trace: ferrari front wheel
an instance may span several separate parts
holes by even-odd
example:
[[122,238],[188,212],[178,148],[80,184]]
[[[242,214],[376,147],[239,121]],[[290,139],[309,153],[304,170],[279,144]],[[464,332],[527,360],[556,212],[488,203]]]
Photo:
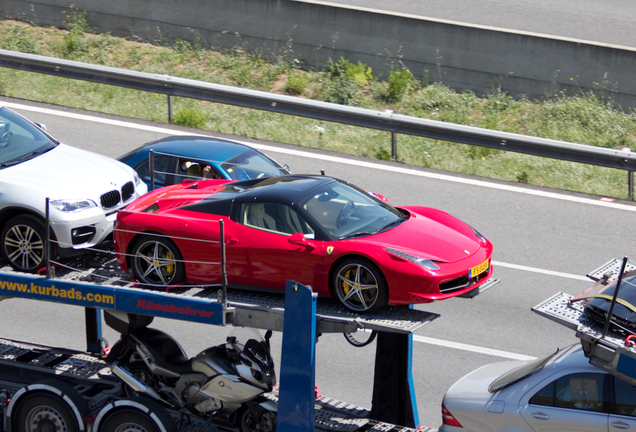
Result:
[[138,282],[151,287],[165,287],[183,282],[185,278],[185,270],[182,257],[176,245],[170,240],[164,237],[147,235],[141,238],[136,242],[132,250],[132,260],[131,271]]
[[363,258],[353,257],[342,261],[336,268],[332,277],[332,283],[333,293],[346,308],[357,313],[366,313],[376,311],[386,306],[388,301],[388,289],[386,281],[383,275],[377,266],[368,260]]

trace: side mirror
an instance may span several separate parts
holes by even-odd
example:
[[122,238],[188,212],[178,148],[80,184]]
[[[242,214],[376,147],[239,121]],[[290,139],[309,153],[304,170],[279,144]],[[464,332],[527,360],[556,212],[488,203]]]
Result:
[[377,198],[384,202],[388,202],[388,199],[382,195],[378,193],[369,191],[369,194],[376,197]]
[[299,232],[288,236],[288,242],[291,244],[297,245],[310,248],[313,248],[313,246],[308,240],[303,233]]

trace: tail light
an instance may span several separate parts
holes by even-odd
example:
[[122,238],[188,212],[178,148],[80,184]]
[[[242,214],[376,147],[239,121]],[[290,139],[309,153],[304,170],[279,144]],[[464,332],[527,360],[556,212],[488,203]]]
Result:
[[461,425],[450,412],[442,403],[442,416],[443,424],[446,425],[456,427],[462,427]]

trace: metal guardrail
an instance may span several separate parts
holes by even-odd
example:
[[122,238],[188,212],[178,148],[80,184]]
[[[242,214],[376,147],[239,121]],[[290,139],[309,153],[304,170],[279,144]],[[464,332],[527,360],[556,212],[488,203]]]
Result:
[[235,87],[170,76],[128,70],[0,49],[0,67],[9,68],[111,85],[164,94],[169,97],[178,96],[315,119],[386,131],[392,133],[392,156],[397,160],[397,149],[396,134],[414,135],[433,139],[486,147],[544,157],[624,170],[628,171],[629,198],[633,201],[633,173],[636,169],[636,151],[618,150],[504,132],[402,115],[389,111],[378,111]]

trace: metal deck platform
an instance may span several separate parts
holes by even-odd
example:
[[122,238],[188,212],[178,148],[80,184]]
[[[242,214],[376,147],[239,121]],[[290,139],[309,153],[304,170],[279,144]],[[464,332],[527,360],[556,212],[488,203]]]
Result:
[[[626,334],[615,331],[611,326],[606,330],[602,325],[586,316],[584,312],[587,301],[584,297],[578,301],[571,301],[576,297],[560,292],[532,308],[533,311],[555,322],[574,330],[581,343],[586,355],[592,364],[636,386],[636,347],[626,345]],[[619,276],[623,260],[613,259],[586,275],[600,286],[609,284]],[[625,272],[636,270],[636,264],[628,261],[625,267]],[[588,295],[592,296],[594,292],[590,291]]]
[[[54,281],[73,282],[117,290],[119,292],[125,291],[147,294],[154,297],[177,298],[184,300],[202,301],[222,307],[219,297],[219,286],[211,287],[194,286],[189,288],[181,287],[171,292],[167,292],[139,288],[119,266],[113,253],[103,252],[96,252],[64,262],[64,267],[59,266],[55,268]],[[318,333],[351,333],[360,330],[370,330],[406,334],[411,333],[438,318],[438,314],[421,311],[402,306],[391,307],[376,313],[356,314],[345,309],[334,299],[320,298],[317,305]],[[273,293],[259,291],[227,289],[227,308],[225,323],[234,325],[279,331],[283,330],[284,304],[284,291]],[[17,274],[8,266],[0,267],[0,273]]]

